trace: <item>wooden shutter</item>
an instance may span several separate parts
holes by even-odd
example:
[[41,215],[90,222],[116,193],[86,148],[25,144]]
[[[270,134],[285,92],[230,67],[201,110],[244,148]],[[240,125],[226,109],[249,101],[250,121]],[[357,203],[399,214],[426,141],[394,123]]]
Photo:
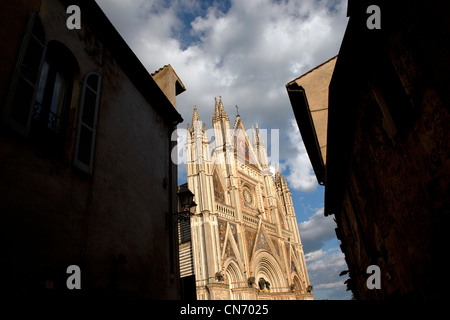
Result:
[[97,120],[101,86],[101,76],[97,73],[88,73],[84,80],[81,95],[81,101],[79,109],[76,143],[75,146],[75,154],[74,165],[80,169],[90,174],[92,174],[95,145]]
[[36,94],[42,63],[45,56],[47,41],[44,27],[36,11],[33,10],[31,14],[27,25],[17,61],[6,104],[5,113],[5,117],[10,126],[23,135],[27,136],[34,106],[34,101]]

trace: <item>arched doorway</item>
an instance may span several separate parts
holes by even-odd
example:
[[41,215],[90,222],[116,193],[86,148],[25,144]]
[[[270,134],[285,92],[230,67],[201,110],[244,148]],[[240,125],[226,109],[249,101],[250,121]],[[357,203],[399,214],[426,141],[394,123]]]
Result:
[[241,297],[240,297],[238,293],[235,293],[233,289],[239,288],[244,280],[243,276],[238,265],[234,260],[230,260],[227,267],[226,266],[225,275],[225,281],[228,285],[229,287],[229,291],[230,299],[233,300],[240,300]]
[[[264,251],[258,253],[254,261],[254,273],[256,282],[260,290],[266,292],[279,292],[286,289],[287,285],[286,280],[283,275],[283,272],[279,264],[274,257],[270,254]],[[265,280],[263,283],[261,279]]]

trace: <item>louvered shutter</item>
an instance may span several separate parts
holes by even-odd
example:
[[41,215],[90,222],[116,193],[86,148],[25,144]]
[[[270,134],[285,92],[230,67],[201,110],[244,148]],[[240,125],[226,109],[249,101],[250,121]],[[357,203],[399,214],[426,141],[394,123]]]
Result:
[[43,25],[36,11],[33,10],[30,16],[20,50],[6,104],[5,113],[6,120],[15,130],[24,135],[27,136],[34,106],[34,101],[37,89],[40,72],[46,49],[47,40]]
[[90,174],[92,173],[95,147],[96,131],[98,111],[101,87],[101,76],[97,73],[89,73],[85,78],[82,89],[78,120],[74,165],[80,169]]

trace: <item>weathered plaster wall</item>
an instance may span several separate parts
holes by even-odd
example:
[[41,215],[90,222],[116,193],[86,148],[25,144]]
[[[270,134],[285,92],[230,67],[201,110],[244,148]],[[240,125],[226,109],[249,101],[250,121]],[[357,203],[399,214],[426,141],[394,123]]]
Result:
[[[176,169],[170,158],[171,145],[170,136],[172,129],[145,98],[118,64],[117,58],[85,24],[80,31],[65,28],[66,17],[64,4],[56,0],[43,1],[39,14],[44,24],[49,41],[58,40],[71,51],[77,61],[78,69],[75,75],[64,156],[60,159],[50,155],[29,140],[18,135],[2,123],[0,129],[0,203],[1,221],[2,274],[10,275],[3,287],[14,295],[76,295],[90,297],[120,296],[157,299],[175,299],[179,297],[177,278],[176,253],[171,245],[172,230],[169,215],[175,211]],[[99,110],[93,175],[84,174],[72,166],[75,130],[82,82],[85,74],[92,71],[102,74],[102,90]],[[31,11],[24,5],[20,14],[27,17],[10,34],[11,54],[1,56],[13,66],[23,37],[20,29]],[[76,292],[66,290],[66,267],[72,264],[80,265],[82,275],[82,289]],[[9,83],[12,72],[2,73],[1,84]],[[53,289],[45,289],[45,281],[53,281]]]

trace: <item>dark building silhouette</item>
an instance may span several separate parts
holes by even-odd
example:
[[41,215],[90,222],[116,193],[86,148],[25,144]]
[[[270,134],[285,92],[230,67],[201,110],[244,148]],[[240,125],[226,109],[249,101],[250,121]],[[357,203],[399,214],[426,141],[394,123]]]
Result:
[[[94,1],[63,1],[55,0],[13,1],[7,0],[0,3],[0,240],[0,265],[2,277],[2,296],[17,297],[55,297],[157,299],[176,299],[180,298],[177,230],[173,215],[176,211],[177,166],[171,160],[172,145],[171,134],[182,118],[175,108],[175,96],[186,89],[169,65],[155,73],[156,80],[149,74]],[[66,272],[69,265],[78,265],[81,271],[81,289],[68,290],[66,283],[69,276]],[[70,15],[66,11],[69,5],[78,5],[81,11],[81,29],[69,29],[65,24]]]
[[[346,258],[350,278],[347,282],[356,299],[436,299],[444,297],[448,289],[446,254],[450,209],[450,147],[449,124],[450,42],[449,3],[445,1],[354,1],[348,0],[348,23],[329,87],[325,182],[325,215],[333,215],[338,227],[336,233]],[[380,289],[369,289],[367,284],[369,265],[377,265],[380,269]],[[381,13],[380,29],[369,29],[366,23],[373,11],[367,12],[369,5],[378,5]],[[303,103],[292,108],[306,108],[307,104]]]

